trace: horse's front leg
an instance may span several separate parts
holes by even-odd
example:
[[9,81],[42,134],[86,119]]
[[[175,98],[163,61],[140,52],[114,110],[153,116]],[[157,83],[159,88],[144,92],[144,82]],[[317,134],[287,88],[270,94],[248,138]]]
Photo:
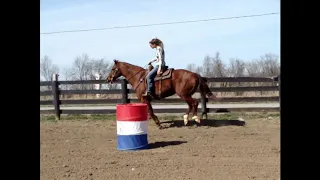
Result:
[[150,117],[152,118],[159,129],[162,129],[162,125],[161,127],[160,122],[157,116],[154,114],[153,109],[151,105],[150,101],[146,100],[146,98],[143,98],[142,102],[146,103],[148,107],[148,112]]

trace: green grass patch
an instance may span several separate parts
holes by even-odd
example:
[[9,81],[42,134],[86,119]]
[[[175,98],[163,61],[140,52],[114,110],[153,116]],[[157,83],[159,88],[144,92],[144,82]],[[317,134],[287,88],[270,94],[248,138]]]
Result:
[[[269,112],[263,113],[238,113],[234,113],[208,114],[208,119],[223,120],[235,120],[239,118],[243,118],[245,120],[255,119],[270,118],[280,118],[280,113],[267,113]],[[61,115],[60,121],[69,120],[96,120],[100,121],[111,120],[116,120],[116,118],[115,114],[95,114],[91,115]],[[183,118],[183,114],[179,115],[174,114],[158,114],[159,121],[160,120],[182,120]],[[43,121],[52,121],[52,122],[56,121],[54,115],[41,115],[40,118],[40,122]],[[192,114],[190,114],[190,119],[192,116]]]
[[[81,115],[81,114],[79,115],[61,115],[60,120],[60,121],[67,120],[115,120],[116,118],[116,116],[111,114],[112,115],[106,114],[107,115],[101,114],[85,115]],[[53,115],[42,115],[44,116],[40,116],[40,121],[56,121],[55,116]]]

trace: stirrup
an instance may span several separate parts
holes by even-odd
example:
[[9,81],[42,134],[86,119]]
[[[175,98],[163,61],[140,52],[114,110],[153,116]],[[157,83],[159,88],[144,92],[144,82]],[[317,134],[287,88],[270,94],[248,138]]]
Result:
[[157,98],[155,97],[157,96],[153,93],[151,92],[147,92],[142,95],[142,96],[147,97],[151,97],[153,99]]
[[150,93],[146,92],[141,95],[143,96],[148,96],[148,94]]

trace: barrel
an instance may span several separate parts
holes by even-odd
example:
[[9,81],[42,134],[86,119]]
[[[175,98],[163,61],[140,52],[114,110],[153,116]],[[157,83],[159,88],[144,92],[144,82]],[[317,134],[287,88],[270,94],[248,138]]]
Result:
[[148,109],[147,104],[141,103],[129,103],[127,104],[118,104],[116,107],[117,132],[117,150],[139,150],[148,148]]

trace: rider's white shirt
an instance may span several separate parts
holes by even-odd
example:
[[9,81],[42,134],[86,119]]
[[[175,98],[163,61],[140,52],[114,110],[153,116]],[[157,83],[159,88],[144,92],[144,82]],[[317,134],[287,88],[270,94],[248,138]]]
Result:
[[156,54],[155,58],[151,59],[154,60],[156,60],[156,65],[157,65],[161,66],[162,65],[160,64],[165,65],[165,53],[162,47],[158,46],[156,48]]

